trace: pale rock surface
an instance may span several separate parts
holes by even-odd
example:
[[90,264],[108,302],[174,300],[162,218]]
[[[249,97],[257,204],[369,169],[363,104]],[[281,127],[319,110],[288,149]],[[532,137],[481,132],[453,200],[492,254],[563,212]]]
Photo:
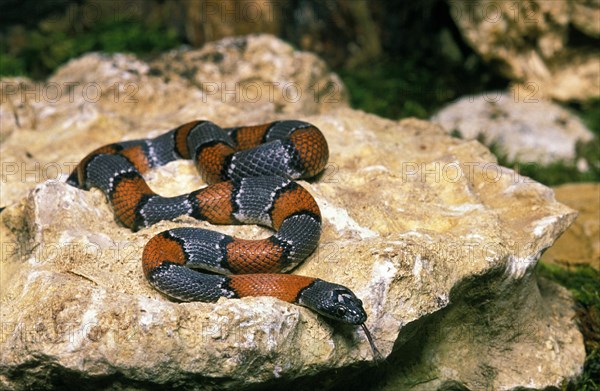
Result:
[[[540,255],[573,221],[577,213],[556,201],[551,190],[496,164],[493,156],[481,143],[450,138],[438,125],[412,119],[395,122],[350,109],[297,103],[280,112],[270,104],[250,106],[213,100],[202,104],[190,104],[192,94],[203,95],[185,79],[164,80],[147,74],[151,66],[132,57],[90,55],[69,63],[52,79],[82,83],[88,79],[107,86],[128,78],[143,79],[135,103],[46,102],[32,110],[35,119],[8,131],[0,148],[2,163],[14,162],[65,163],[76,162],[93,148],[112,141],[150,136],[195,118],[206,118],[227,127],[293,117],[312,122],[324,132],[331,149],[330,165],[318,179],[302,183],[315,197],[323,213],[324,227],[319,249],[294,272],[314,276],[349,286],[363,300],[369,316],[367,324],[387,361],[374,369],[370,347],[360,328],[333,323],[304,308],[269,298],[222,299],[217,303],[174,303],[152,289],[142,277],[140,261],[143,246],[155,234],[171,227],[210,225],[185,217],[133,233],[117,225],[103,195],[97,190],[84,192],[53,180],[22,184],[20,175],[4,175],[0,236],[2,255],[0,266],[0,318],[3,328],[0,343],[0,388],[23,390],[66,387],[81,384],[114,389],[141,390],[176,387],[193,390],[235,390],[286,387],[293,389],[328,389],[364,383],[362,389],[437,389],[452,383],[475,389],[510,389],[520,386],[539,388],[558,385],[562,379],[579,374],[585,354],[569,296],[554,284],[536,281],[532,271]],[[167,196],[202,186],[190,161],[176,161],[149,174],[150,186]],[[252,226],[209,228],[247,238],[265,237],[268,230]],[[249,37],[273,46],[282,44],[269,37]],[[227,73],[232,81],[240,70],[233,66]],[[198,69],[209,66],[198,57]],[[287,58],[271,60],[286,63]]]
[[472,1],[468,0],[448,0],[452,16],[466,42],[487,61],[494,63],[505,76],[514,81],[524,94],[534,95],[538,98],[554,99],[562,101],[587,99],[600,96],[600,57],[599,53],[600,23],[600,3],[596,1],[580,0],[561,1],[529,0],[515,2],[491,0]]
[[463,97],[443,108],[431,118],[432,122],[440,124],[449,132],[459,131],[460,137],[467,139],[482,139],[488,146],[494,145],[512,161],[546,164],[556,161],[573,161],[576,155],[576,143],[592,140],[593,135],[577,116],[553,102],[535,99],[525,100],[518,99],[514,93],[492,91],[481,95]]

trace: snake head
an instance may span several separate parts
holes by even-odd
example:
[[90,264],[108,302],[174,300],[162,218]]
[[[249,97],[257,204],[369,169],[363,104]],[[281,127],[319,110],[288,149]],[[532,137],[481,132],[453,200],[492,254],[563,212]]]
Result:
[[311,309],[329,318],[345,323],[356,325],[364,323],[367,319],[367,315],[363,307],[362,301],[349,289],[343,286],[318,279],[299,293],[298,303]]

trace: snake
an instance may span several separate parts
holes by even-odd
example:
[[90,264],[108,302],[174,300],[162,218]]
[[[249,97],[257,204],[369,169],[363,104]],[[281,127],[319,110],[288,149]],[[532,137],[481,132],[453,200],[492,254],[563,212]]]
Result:
[[[208,120],[195,120],[176,127],[156,137],[112,143],[95,149],[81,160],[66,180],[67,184],[83,190],[100,188],[112,207],[117,222],[135,232],[164,220],[171,220],[185,215],[214,224],[255,224],[270,228],[276,232],[266,239],[247,240],[205,229],[186,227],[169,229],[154,236],[145,245],[142,255],[142,271],[149,284],[163,294],[178,301],[215,302],[222,297],[230,299],[257,296],[269,296],[308,308],[328,318],[347,324],[362,326],[376,359],[381,357],[366,326],[367,315],[361,300],[347,287],[317,278],[287,273],[301,263],[317,248],[321,233],[322,218],[318,204],[312,195],[295,180],[317,177],[325,168],[329,157],[328,144],[322,132],[311,123],[295,120],[284,120],[258,125],[223,128]],[[179,159],[192,160],[207,186],[189,193],[166,198],[152,191],[143,176],[151,169]]]

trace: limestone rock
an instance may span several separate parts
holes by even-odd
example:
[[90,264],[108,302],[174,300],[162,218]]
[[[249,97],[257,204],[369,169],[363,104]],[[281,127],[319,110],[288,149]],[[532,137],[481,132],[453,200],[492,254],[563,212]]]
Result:
[[[166,53],[149,65],[133,56],[120,54],[108,55],[92,53],[73,60],[62,67],[45,83],[36,83],[24,78],[6,78],[0,82],[3,103],[0,120],[0,141],[6,141],[2,157],[2,182],[12,184],[0,188],[0,207],[16,201],[34,184],[49,179],[65,178],[81,158],[81,153],[95,146],[132,137],[126,134],[129,130],[138,130],[137,136],[146,136],[148,131],[160,132],[173,125],[173,120],[179,124],[199,118],[215,118],[216,123],[224,123],[223,118],[245,118],[244,123],[255,123],[276,114],[291,118],[299,114],[308,115],[347,105],[347,93],[338,76],[328,71],[324,62],[313,54],[295,51],[286,43],[268,34],[224,39],[197,50],[181,50]],[[19,139],[9,140],[15,130],[19,133]]]
[[594,183],[573,183],[559,186],[554,189],[557,200],[580,212],[573,224],[556,242],[550,249],[543,254],[542,261],[566,266],[588,264],[595,268],[600,270],[600,197],[600,184]]
[[152,74],[159,74],[167,80],[182,78],[200,89],[206,98],[223,103],[233,104],[249,112],[262,110],[291,115],[298,113],[318,113],[333,107],[346,106],[348,98],[345,88],[336,74],[329,72],[324,61],[311,53],[295,51],[290,45],[270,35],[263,34],[244,37],[228,38],[206,44],[201,49],[193,50],[182,49],[166,53],[150,64]]
[[[494,156],[478,142],[453,138],[437,125],[413,119],[394,122],[343,107],[320,110],[277,111],[274,105],[257,104],[255,113],[249,106],[211,100],[201,105],[189,103],[194,90],[186,78],[150,76],[150,65],[131,57],[93,55],[71,62],[50,80],[67,80],[68,74],[106,86],[125,80],[143,78],[135,103],[129,105],[100,100],[94,106],[83,101],[46,103],[37,107],[36,128],[14,128],[0,148],[2,163],[27,156],[41,165],[53,162],[61,166],[77,161],[95,147],[116,140],[151,136],[194,118],[204,118],[226,126],[263,122],[292,117],[312,122],[324,132],[330,146],[330,164],[322,176],[304,184],[321,207],[324,225],[320,247],[294,273],[318,277],[348,286],[362,299],[369,317],[367,323],[382,354],[388,358],[384,383],[430,385],[433,390],[453,382],[476,390],[483,383],[496,390],[524,386],[544,389],[580,372],[585,353],[566,293],[552,284],[537,281],[531,272],[540,255],[573,222],[576,212],[555,201],[551,190],[496,164]],[[327,389],[377,376],[368,342],[360,329],[329,321],[307,309],[270,298],[223,299],[216,303],[177,303],[162,296],[148,285],[141,274],[141,250],[150,237],[167,228],[210,225],[183,217],[133,233],[115,223],[110,208],[100,191],[81,191],[54,180],[23,184],[19,175],[6,175],[6,185],[28,191],[8,193],[0,218],[2,259],[0,266],[0,314],[4,332],[0,344],[0,384],[6,389],[25,390],[64,386],[66,381],[106,388],[220,390],[266,389],[285,386],[295,389]],[[193,190],[202,185],[190,161],[176,161],[147,175],[151,186],[162,194],[171,195]],[[215,230],[247,238],[265,237],[268,231],[259,227],[209,226]],[[252,71],[233,67],[227,74],[233,80],[238,73],[250,79]],[[210,68],[211,59],[193,58],[199,69]],[[419,363],[406,357],[433,358]],[[273,58],[270,62],[285,63],[287,59]]]
[[598,49],[600,6],[596,1],[577,0],[573,1],[555,1],[533,0],[515,2],[488,0],[476,1],[461,0],[448,2],[452,16],[467,43],[487,61],[495,63],[503,74],[515,82],[524,94],[538,98],[550,98],[562,101],[571,100],[583,100],[600,96],[600,58]]
[[[546,382],[559,385],[565,369],[560,365],[570,365],[564,358],[581,356],[581,351],[577,345],[580,338],[579,332],[571,327],[573,314],[571,297],[566,289],[542,279],[535,284],[533,277],[527,277],[531,283],[525,283],[509,294],[504,290],[506,285],[502,278],[487,288],[471,283],[461,286],[466,299],[457,301],[454,305],[433,316],[437,319],[415,331],[413,343],[403,352],[394,355],[389,361],[397,368],[409,368],[387,375],[387,385],[377,389],[384,391],[391,391],[409,389],[413,391],[446,390],[477,390],[517,390],[524,386],[528,389],[542,389],[539,379],[544,378]],[[518,318],[508,321],[504,309],[514,305],[522,315]],[[527,363],[543,363],[538,368],[538,373],[523,369],[522,364]],[[435,376],[422,370],[432,364],[439,368]],[[487,304],[477,305],[483,297],[490,299]],[[545,313],[545,319],[538,317],[535,313]],[[569,371],[578,371],[577,366],[570,366]],[[513,361],[516,365],[506,365],[506,360]],[[531,383],[522,382],[529,375]],[[456,378],[464,379],[457,383]]]
[[11,135],[13,131],[19,128],[35,128],[35,117],[31,106],[27,104],[22,98],[36,89],[34,82],[24,77],[11,77],[0,80],[0,96],[1,100],[0,111],[0,143],[7,139]]
[[458,131],[463,138],[474,139],[482,137],[487,145],[495,144],[512,161],[547,164],[559,160],[572,161],[575,157],[577,141],[589,141],[594,137],[579,118],[557,104],[542,100],[520,101],[512,94],[496,91],[474,96],[464,97],[443,108],[432,117],[432,121],[441,125],[449,132]]

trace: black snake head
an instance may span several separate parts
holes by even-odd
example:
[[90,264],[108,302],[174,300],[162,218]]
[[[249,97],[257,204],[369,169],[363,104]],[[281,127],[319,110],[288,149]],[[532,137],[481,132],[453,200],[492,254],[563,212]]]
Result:
[[313,283],[299,293],[298,303],[311,309],[329,318],[342,322],[355,325],[363,324],[367,320],[367,315],[363,307],[362,301],[350,290],[343,286],[317,279]]
[[301,305],[305,306],[329,318],[345,323],[355,325],[360,325],[366,336],[372,350],[375,361],[380,361],[384,358],[377,348],[371,334],[364,323],[367,319],[367,315],[363,307],[362,301],[349,289],[344,286],[324,281],[316,278],[315,281],[301,291],[298,296],[297,302]]

